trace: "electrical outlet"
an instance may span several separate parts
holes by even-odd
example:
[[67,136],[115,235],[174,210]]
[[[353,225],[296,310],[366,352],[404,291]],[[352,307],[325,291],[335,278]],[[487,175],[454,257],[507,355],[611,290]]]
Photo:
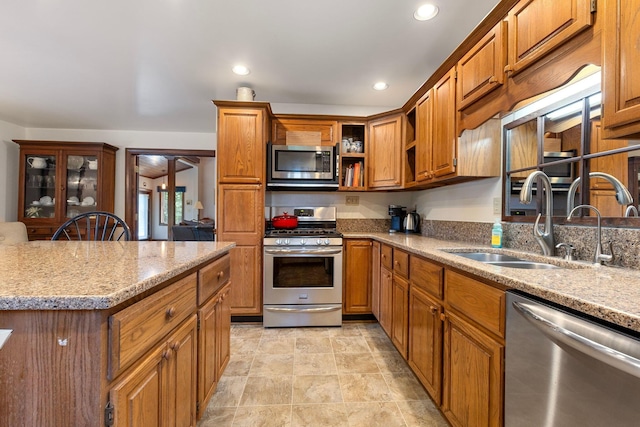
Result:
[[501,215],[501,199],[498,197],[494,197],[493,200],[493,214],[496,215]]
[[346,205],[355,206],[359,205],[359,196],[346,196]]

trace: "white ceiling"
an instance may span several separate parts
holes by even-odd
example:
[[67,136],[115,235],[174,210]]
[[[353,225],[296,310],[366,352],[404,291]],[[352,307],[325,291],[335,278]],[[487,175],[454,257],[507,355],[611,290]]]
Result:
[[[499,0],[432,0],[441,10],[433,21],[420,22],[413,19],[413,10],[425,0],[32,0],[3,1],[0,17],[0,119],[23,127],[215,132],[215,111],[211,99],[235,99],[237,86],[251,86],[256,92],[256,101],[270,101],[275,113],[302,112],[316,104],[349,107],[369,114],[402,106],[496,4]],[[231,67],[237,63],[246,64],[253,73],[241,78],[231,73]],[[380,80],[386,80],[390,86],[385,92],[373,91],[372,84]]]

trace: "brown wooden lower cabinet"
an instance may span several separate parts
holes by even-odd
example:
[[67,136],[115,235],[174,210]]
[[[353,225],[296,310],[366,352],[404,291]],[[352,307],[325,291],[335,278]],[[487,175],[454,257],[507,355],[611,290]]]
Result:
[[410,289],[409,316],[409,344],[408,363],[435,403],[441,405],[442,366],[443,326],[440,316],[443,311],[442,305],[423,291],[412,285]]
[[408,348],[409,310],[409,283],[401,277],[395,276],[392,283],[392,315],[391,328],[392,332],[391,337],[393,343],[404,358],[407,359]]
[[196,414],[197,336],[197,316],[194,314],[174,333],[162,342],[127,373],[123,375],[111,389],[109,396],[114,410],[113,426],[195,426]]
[[383,266],[381,267],[380,284],[380,312],[378,320],[380,325],[387,335],[391,337],[392,333],[391,331],[392,321],[392,307],[393,275],[388,269]]
[[448,420],[455,426],[473,427],[478,426],[502,426],[503,422],[503,391],[504,345],[489,336],[455,314],[450,312],[445,315],[443,373],[444,379],[442,409]]
[[368,239],[346,239],[344,246],[345,250],[344,255],[343,272],[344,276],[343,281],[343,314],[372,314],[371,260],[372,242]]

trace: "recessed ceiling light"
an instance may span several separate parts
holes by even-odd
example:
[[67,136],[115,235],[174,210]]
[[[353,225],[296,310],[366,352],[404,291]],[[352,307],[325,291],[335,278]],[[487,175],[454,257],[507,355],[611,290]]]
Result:
[[437,6],[430,4],[424,4],[417,9],[414,13],[414,19],[421,21],[429,20],[433,18],[437,15],[439,10]]
[[373,85],[373,89],[380,91],[383,90],[387,89],[389,86],[387,83],[383,82],[378,82]]
[[232,68],[233,73],[234,73],[238,75],[246,75],[250,74],[250,71],[246,66],[242,65],[237,65]]

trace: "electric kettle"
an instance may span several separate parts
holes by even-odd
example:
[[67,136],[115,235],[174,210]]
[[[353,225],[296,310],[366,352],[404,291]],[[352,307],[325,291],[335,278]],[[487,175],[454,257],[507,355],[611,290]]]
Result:
[[415,211],[406,214],[404,221],[404,228],[406,233],[419,233],[419,226],[420,218],[419,214]]

